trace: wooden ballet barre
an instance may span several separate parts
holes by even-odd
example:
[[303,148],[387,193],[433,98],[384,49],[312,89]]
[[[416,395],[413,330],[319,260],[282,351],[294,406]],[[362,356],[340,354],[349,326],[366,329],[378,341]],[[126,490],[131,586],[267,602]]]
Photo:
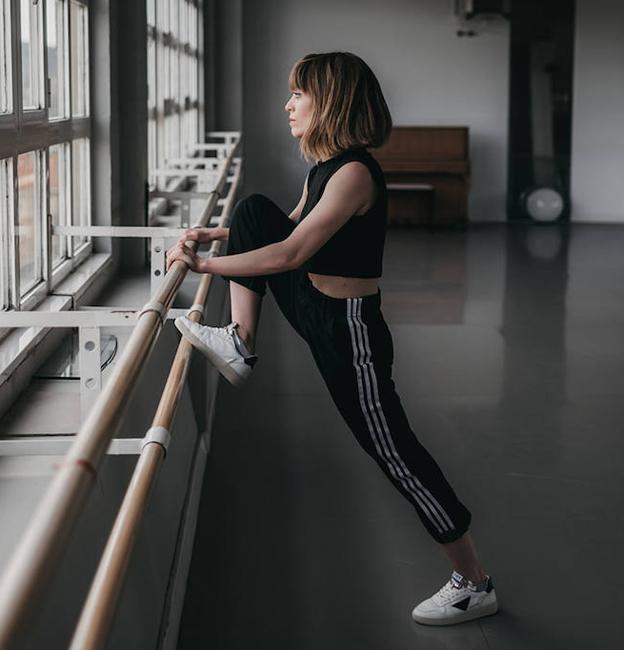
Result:
[[[105,648],[131,555],[148,503],[150,495],[170,440],[170,431],[188,371],[193,347],[183,336],[179,344],[151,427],[146,434],[142,450],[111,532],[75,631],[70,650],[93,650]],[[213,276],[204,273],[194,298],[194,303],[189,311],[189,318],[197,322],[201,321]],[[231,192],[219,226],[228,226],[235,193]],[[218,255],[223,242],[214,240],[208,255]],[[239,185],[237,176],[235,186]]]
[[170,228],[162,226],[81,226],[51,225],[51,235],[124,238],[148,238],[156,237],[165,239],[178,238],[184,233],[185,228]]
[[[188,270],[184,262],[176,260],[172,265],[161,286],[145,306],[113,371],[110,378],[76,436],[70,449],[63,459],[18,544],[7,566],[0,582],[0,649],[5,650],[18,650],[24,647],[28,631],[34,624],[41,600],[48,591],[50,582],[71,532],[83,508],[96,477],[99,465],[109,446],[129,393],[160,332],[163,321]],[[234,144],[223,166],[221,176],[196,223],[197,228],[207,224],[227,181],[228,172],[239,145],[240,140]],[[189,246],[196,250],[198,244],[189,241]]]

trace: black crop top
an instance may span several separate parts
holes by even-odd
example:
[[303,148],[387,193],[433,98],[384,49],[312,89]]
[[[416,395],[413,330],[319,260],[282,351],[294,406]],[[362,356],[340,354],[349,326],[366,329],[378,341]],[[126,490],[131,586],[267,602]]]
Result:
[[359,161],[366,165],[378,190],[375,202],[367,212],[361,215],[353,215],[303,266],[306,271],[326,275],[365,278],[376,278],[381,276],[387,217],[387,194],[384,176],[378,163],[365,148],[355,148],[344,152],[335,157],[316,164],[309,172],[307,198],[297,223],[301,222],[311,211],[319,201],[329,178],[343,165],[352,161]]

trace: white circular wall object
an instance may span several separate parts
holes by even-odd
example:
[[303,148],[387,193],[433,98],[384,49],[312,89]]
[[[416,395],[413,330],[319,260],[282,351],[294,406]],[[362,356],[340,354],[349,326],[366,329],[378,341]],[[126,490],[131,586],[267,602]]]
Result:
[[528,190],[524,197],[524,205],[526,213],[532,218],[537,221],[544,222],[552,222],[559,218],[563,211],[564,207],[564,200],[560,193],[549,187],[539,187]]

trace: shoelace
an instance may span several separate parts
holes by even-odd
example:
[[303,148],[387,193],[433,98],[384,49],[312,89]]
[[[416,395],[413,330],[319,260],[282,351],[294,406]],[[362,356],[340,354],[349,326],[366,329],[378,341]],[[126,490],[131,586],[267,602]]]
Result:
[[224,339],[228,339],[232,338],[232,334],[235,330],[238,324],[234,322],[226,326],[218,327],[212,327],[214,333]]
[[222,328],[231,336],[238,326],[238,323],[234,322],[233,322]]
[[455,597],[460,590],[454,586],[450,579],[433,597],[434,602],[439,605],[443,605],[447,603]]

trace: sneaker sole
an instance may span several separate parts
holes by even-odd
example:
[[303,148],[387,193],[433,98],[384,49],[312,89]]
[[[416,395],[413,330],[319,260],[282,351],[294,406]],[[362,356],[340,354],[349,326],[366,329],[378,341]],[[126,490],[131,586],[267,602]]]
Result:
[[215,367],[232,385],[237,386],[241,385],[244,379],[225,362],[221,357],[216,354],[199,339],[195,335],[192,331],[188,329],[184,323],[176,319],[174,323],[176,327],[185,338],[198,350],[204,354]]
[[475,608],[474,610],[465,612],[452,617],[453,618],[427,618],[412,614],[412,619],[420,624],[434,626],[447,626],[461,623],[496,614],[498,611],[498,603],[495,602],[483,607]]

